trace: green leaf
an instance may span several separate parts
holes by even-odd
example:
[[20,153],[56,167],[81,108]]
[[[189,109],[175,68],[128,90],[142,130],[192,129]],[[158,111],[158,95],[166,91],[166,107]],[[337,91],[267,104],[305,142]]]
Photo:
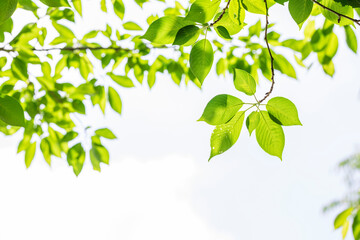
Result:
[[310,41],[313,51],[318,52],[319,52],[325,49],[327,44],[326,38],[321,30],[322,29],[317,29],[312,36]]
[[109,87],[108,92],[108,96],[110,104],[110,105],[112,108],[114,110],[120,114],[121,114],[122,106],[122,104],[121,99],[119,95],[115,89],[111,87]]
[[124,23],[123,25],[124,29],[128,30],[141,31],[142,31],[142,29],[139,25],[134,22],[129,21],[129,22]]
[[41,140],[40,147],[41,152],[42,150],[43,156],[45,160],[49,165],[50,167],[51,165],[51,147],[49,142],[47,138],[44,138]]
[[61,140],[63,142],[68,142],[74,139],[78,136],[78,133],[73,131],[69,131],[71,132],[67,132]]
[[102,162],[106,164],[109,164],[109,154],[106,148],[100,145],[93,144],[92,148],[90,151],[90,159],[93,166],[93,169],[100,172],[101,171],[100,164]]
[[[122,20],[123,20],[125,12],[125,6],[122,0],[115,0],[114,4],[113,5],[115,14]],[[106,12],[106,7],[105,3],[102,3],[102,6],[101,6],[104,12]]]
[[112,131],[107,128],[101,128],[103,129],[99,129],[95,131],[95,135],[96,134],[102,137],[109,139],[116,139],[116,137],[112,132]]
[[[341,3],[336,2],[333,0],[322,0],[321,3],[325,6],[337,12],[338,13],[345,15],[351,18],[353,18],[354,14],[353,8],[349,6],[342,6]],[[345,25],[349,25],[353,23],[351,20],[344,18],[340,18],[340,23],[338,15],[332,12],[325,9],[321,8],[322,13],[325,17],[326,18],[336,24],[343,26]]]
[[189,46],[195,43],[199,36],[201,31],[200,30],[199,28],[194,25],[190,25],[184,27],[179,30],[173,43],[173,45],[180,45]]
[[254,111],[247,117],[246,121],[246,125],[249,132],[249,135],[251,135],[254,130],[255,130],[259,123],[260,119],[260,113],[256,111]]
[[357,53],[357,40],[356,36],[354,32],[350,26],[345,26],[345,28],[346,42],[349,48],[355,53]]
[[14,98],[10,96],[3,96],[1,97],[0,98],[0,119],[7,124],[15,126],[23,126],[25,125],[24,112],[19,102]]
[[40,0],[41,2],[50,7],[70,7],[70,4],[69,6],[68,0]]
[[13,73],[14,77],[18,78],[18,79],[23,81],[27,81],[29,76],[28,75],[27,69],[27,65],[24,61],[19,59],[20,58],[14,58],[11,65],[11,69]]
[[[241,2],[243,6],[247,11],[253,13],[266,15],[266,8],[264,0],[241,0]],[[276,3],[272,0],[267,0],[268,9],[269,8]]]
[[256,129],[256,138],[259,145],[264,151],[271,155],[276,156],[282,159],[282,153],[284,148],[285,142],[285,138],[284,133],[281,126],[274,122],[266,111],[260,111],[260,120],[258,125]]
[[206,39],[205,39],[198,41],[193,47],[190,53],[190,68],[192,72],[198,79],[201,83],[201,85],[210,71],[213,63],[213,61],[214,55],[211,43]]
[[281,125],[287,126],[296,125],[302,125],[300,121],[298,116],[298,112],[295,105],[289,100],[283,97],[274,97],[267,102],[266,108],[268,111],[271,118],[277,123]]
[[339,214],[337,216],[335,219],[334,224],[334,228],[337,229],[341,227],[345,223],[347,219],[351,214],[353,210],[353,208],[349,208],[343,211]]
[[26,150],[25,153],[25,164],[27,168],[29,168],[35,155],[36,147],[36,142],[32,142]]
[[234,69],[234,84],[236,89],[250,96],[255,94],[256,90],[256,82],[254,78],[247,72],[243,70],[239,69]]
[[227,67],[226,64],[227,66],[226,60],[224,58],[220,58],[217,63],[216,67],[216,71],[217,75],[219,75],[223,74],[225,76],[226,71]]
[[215,125],[224,124],[226,123],[235,116],[235,115],[243,105],[243,102],[239,99],[233,96],[224,94],[220,94],[222,95],[218,95],[211,99],[205,108],[203,113],[199,120],[197,121],[204,121],[209,124],[211,125]]
[[54,23],[52,23],[54,27],[60,35],[61,36],[71,40],[75,38],[75,36],[73,32],[67,27],[63,25],[59,24],[54,21],[52,22]]
[[86,114],[86,109],[84,104],[81,100],[75,99],[74,101],[73,99],[72,105],[73,109],[77,112],[81,114]]
[[100,161],[98,162],[102,162],[106,164],[109,164],[109,153],[105,147],[101,145],[92,144],[94,145],[92,147],[93,155]]
[[16,8],[18,1],[16,0],[1,0],[0,3],[0,24],[4,23],[6,20],[10,18],[16,9]]
[[323,69],[325,73],[332,77],[334,75],[335,71],[335,67],[333,62],[331,60],[329,63],[325,64],[322,65]]
[[78,12],[81,17],[82,15],[82,4],[81,0],[72,0],[72,2],[76,11]]
[[[244,25],[245,24],[239,25],[232,20],[231,20],[229,15],[228,12],[226,12],[222,15],[224,16],[215,24],[214,25],[216,31],[216,27],[223,26],[228,32],[231,35],[238,34],[236,33],[240,32]],[[221,14],[222,13],[218,13],[215,17],[214,19],[218,19]]]
[[225,27],[221,26],[217,26],[219,27],[215,27],[215,29],[219,36],[227,40],[231,40],[232,39],[228,31]]
[[[101,0],[100,5],[100,7],[103,12],[107,12],[106,0]],[[115,6],[116,1],[114,4]]]
[[212,157],[221,154],[226,151],[233,146],[236,142],[240,134],[244,120],[245,112],[241,111],[240,110],[228,123],[216,126],[212,134],[210,142],[211,147],[211,151],[209,159],[209,162]]
[[301,26],[303,22],[304,23],[307,20],[311,13],[313,8],[313,2],[310,0],[289,0],[289,11],[292,17],[297,24]]
[[217,11],[221,2],[220,0],[196,0],[191,6],[190,10],[186,18],[188,20],[201,23],[205,23],[209,22],[213,18]]
[[151,24],[146,32],[142,37],[143,38],[157,44],[172,44],[174,41],[176,37],[177,32],[182,28],[185,26],[195,24],[191,21],[185,20],[184,18],[175,16],[166,16],[161,18],[160,18],[155,21]]
[[354,240],[359,240],[360,238],[360,209],[356,214],[356,216],[355,216],[353,221],[352,228],[353,232]]
[[130,88],[134,87],[134,83],[133,82],[129,77],[125,76],[116,75],[110,72],[106,74],[111,77],[111,79],[121,86],[123,87]]
[[282,73],[287,75],[288,76],[293,78],[296,79],[296,74],[295,70],[289,61],[283,56],[278,54],[275,54],[273,55],[274,59],[274,68],[278,70]]
[[70,167],[71,165],[76,176],[78,176],[79,175],[83,167],[83,165],[85,161],[85,152],[81,144],[82,143],[79,143],[70,148],[67,154],[67,160]]
[[232,0],[229,5],[229,6],[228,10],[230,19],[236,24],[240,26],[242,26],[244,22],[245,16],[245,10],[241,3],[241,0]]
[[342,4],[342,6],[350,6],[354,8],[360,8],[360,0],[333,0]]
[[343,240],[344,240],[347,234],[350,224],[350,223],[347,219],[343,225],[342,230],[342,236]]

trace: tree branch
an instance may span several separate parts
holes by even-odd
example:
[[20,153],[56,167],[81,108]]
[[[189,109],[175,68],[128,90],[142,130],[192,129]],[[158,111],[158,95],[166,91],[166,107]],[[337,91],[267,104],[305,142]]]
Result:
[[268,41],[268,27],[269,23],[268,18],[269,17],[268,10],[267,0],[264,0],[265,5],[266,9],[266,20],[265,33],[265,37],[264,37],[268,51],[270,56],[271,64],[271,85],[270,89],[265,95],[259,102],[260,103],[261,103],[267,99],[272,92],[274,87],[275,82],[274,75],[275,77],[274,68],[274,60]]
[[[73,51],[92,50],[108,50],[123,51],[130,52],[134,50],[126,48],[118,47],[92,47],[83,46],[79,47],[66,47],[60,48],[62,47],[46,48],[32,48],[29,50],[38,52],[57,51],[57,50],[64,51],[70,51],[75,52]],[[0,49],[0,53],[1,51],[6,52],[17,52],[16,48],[8,49],[7,49],[3,47],[1,48]]]
[[324,9],[326,9],[326,10],[331,12],[337,15],[339,19],[338,18],[338,23],[340,23],[341,17],[345,18],[352,21],[358,25],[360,26],[360,19],[355,19],[340,13],[335,11],[335,10],[329,8],[325,6],[319,2],[315,0],[310,0],[313,2],[318,5]]
[[[69,51],[73,52],[77,51],[96,50],[112,50],[117,51],[132,52],[136,50],[127,48],[119,47],[104,47],[100,46],[96,47],[80,46],[78,47],[66,47],[60,48],[62,47],[46,48],[30,48],[29,50],[36,52],[40,52],[57,51]],[[7,49],[4,47],[0,47],[0,53],[1,51],[10,53],[11,52],[17,52],[17,49],[15,48]],[[149,49],[169,48],[170,47],[165,46],[159,46],[157,47],[149,47]]]
[[210,24],[210,28],[211,27],[220,21],[224,15],[226,11],[229,7],[229,5],[231,1],[232,0],[228,0],[227,4],[224,9],[223,9],[221,14],[220,15],[214,22]]

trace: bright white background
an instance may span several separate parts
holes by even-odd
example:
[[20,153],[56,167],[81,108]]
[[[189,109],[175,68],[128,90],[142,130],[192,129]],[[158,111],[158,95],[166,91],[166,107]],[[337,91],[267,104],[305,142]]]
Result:
[[[298,82],[276,73],[277,82],[273,96],[283,96],[289,98],[297,105],[303,127],[285,127],[286,142],[283,161],[265,154],[244,128],[237,143],[232,149],[208,163],[209,143],[212,128],[203,123],[196,122],[207,102],[217,94],[226,93],[245,98],[235,91],[230,77],[223,79],[211,74],[206,81],[202,90],[191,85],[178,87],[166,76],[159,76],[155,86],[150,92],[146,85],[131,89],[120,89],[123,105],[123,115],[120,117],[109,110],[106,118],[99,116],[97,111],[83,119],[84,123],[111,127],[119,140],[106,142],[111,154],[111,166],[102,166],[102,173],[93,172],[88,161],[77,179],[64,159],[54,159],[50,169],[38,153],[30,168],[26,171],[22,154],[15,155],[18,139],[1,137],[0,142],[0,240],[21,240],[25,239],[48,240],[78,239],[95,240],[101,239],[150,240],[184,239],[225,240],[245,239],[250,240],[270,239],[275,240],[341,239],[340,232],[332,230],[332,222],[337,211],[324,215],[321,208],[347,191],[340,172],[335,168],[338,162],[359,150],[359,135],[360,131],[359,70],[360,59],[346,48],[343,31],[339,31],[340,48],[335,60],[336,72],[334,79],[325,76],[320,66],[315,64],[309,72],[298,71]],[[273,10],[271,20],[279,23],[277,28],[288,36],[297,36],[297,28],[283,8]],[[85,1],[85,26],[103,28],[99,20],[103,16],[94,16],[93,9],[99,10],[97,2]],[[145,24],[144,19],[135,19],[140,15],[137,7],[125,17]],[[267,90],[269,83],[262,80],[259,96]],[[153,13],[160,9],[153,9],[150,4],[147,9]],[[14,18],[22,18],[19,13]]]

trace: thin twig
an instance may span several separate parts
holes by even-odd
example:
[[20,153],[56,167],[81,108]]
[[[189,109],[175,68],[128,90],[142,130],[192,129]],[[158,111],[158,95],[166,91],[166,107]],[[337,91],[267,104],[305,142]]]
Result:
[[[93,50],[108,50],[123,51],[130,52],[134,50],[120,47],[90,47],[83,46],[79,47],[66,47],[60,48],[62,47],[46,48],[32,48],[28,50],[39,52],[58,51],[58,50],[63,51],[74,51]],[[1,51],[6,52],[17,52],[16,48],[8,49],[4,48],[0,48],[0,53]]]
[[[116,51],[133,52],[136,50],[127,48],[119,47],[104,47],[100,46],[96,47],[81,46],[79,47],[66,47],[60,48],[62,47],[46,48],[30,48],[29,50],[36,52],[40,52],[59,51],[69,51],[73,52],[77,51],[96,50],[112,50]],[[0,53],[1,51],[10,53],[11,52],[15,52],[19,51],[15,48],[8,49],[4,47],[0,47]],[[170,47],[164,46],[150,47],[148,46],[149,49],[157,49],[168,48]]]
[[226,4],[225,8],[223,8],[222,12],[218,18],[212,23],[209,25],[211,27],[220,21],[223,17],[226,11],[229,7],[229,5],[231,1],[232,0],[228,0],[227,5]]
[[261,103],[269,97],[269,96],[272,92],[274,87],[275,82],[274,75],[275,77],[274,66],[274,60],[268,41],[268,27],[269,23],[268,18],[269,17],[268,10],[267,0],[264,0],[265,5],[266,9],[266,20],[265,33],[265,37],[264,37],[268,51],[270,56],[271,64],[271,86],[269,91],[265,94],[264,98],[259,101],[259,103]]
[[340,13],[332,9],[325,6],[319,2],[315,0],[310,0],[313,2],[323,8],[337,15],[339,19],[338,18],[338,23],[340,23],[341,17],[345,18],[354,22],[355,23],[360,26],[360,19],[355,19]]

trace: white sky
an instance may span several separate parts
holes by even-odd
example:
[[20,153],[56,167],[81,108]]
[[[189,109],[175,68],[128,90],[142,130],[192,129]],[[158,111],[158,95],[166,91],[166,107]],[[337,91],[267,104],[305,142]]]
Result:
[[[93,172],[88,161],[77,179],[65,160],[55,159],[50,169],[38,153],[30,169],[26,170],[23,160],[23,154],[15,155],[18,139],[1,137],[0,142],[1,161],[0,176],[0,240],[94,239],[155,240],[179,239],[234,240],[240,239],[255,240],[264,239],[277,240],[340,239],[340,232],[332,230],[332,222],[336,212],[324,215],[321,211],[323,206],[344,194],[346,190],[336,166],[339,161],[359,150],[360,114],[358,110],[360,106],[359,98],[360,82],[358,78],[360,59],[347,49],[344,42],[344,33],[339,31],[340,48],[335,60],[337,71],[334,79],[325,76],[317,64],[309,72],[298,71],[299,82],[277,74],[277,82],[273,96],[283,96],[291,99],[298,107],[300,118],[304,127],[285,127],[286,140],[283,161],[268,155],[261,150],[254,137],[249,138],[245,127],[236,145],[232,149],[208,163],[209,143],[212,128],[203,123],[196,122],[207,102],[217,94],[226,93],[245,98],[235,91],[231,79],[219,79],[213,74],[206,80],[202,91],[193,86],[179,88],[166,77],[159,77],[153,90],[149,91],[147,86],[119,90],[124,104],[122,117],[110,112],[105,119],[94,114],[82,120],[87,124],[110,127],[118,137],[118,141],[106,142],[111,154],[111,165],[102,167],[102,173]],[[271,20],[280,22],[278,28],[289,34],[296,35],[296,27],[284,11],[276,10]],[[97,26],[98,19],[88,18],[87,23],[92,27]],[[85,0],[89,14],[96,5],[92,2]],[[263,82],[259,91],[264,93],[269,83]],[[127,15],[128,20],[137,18],[138,14]]]

